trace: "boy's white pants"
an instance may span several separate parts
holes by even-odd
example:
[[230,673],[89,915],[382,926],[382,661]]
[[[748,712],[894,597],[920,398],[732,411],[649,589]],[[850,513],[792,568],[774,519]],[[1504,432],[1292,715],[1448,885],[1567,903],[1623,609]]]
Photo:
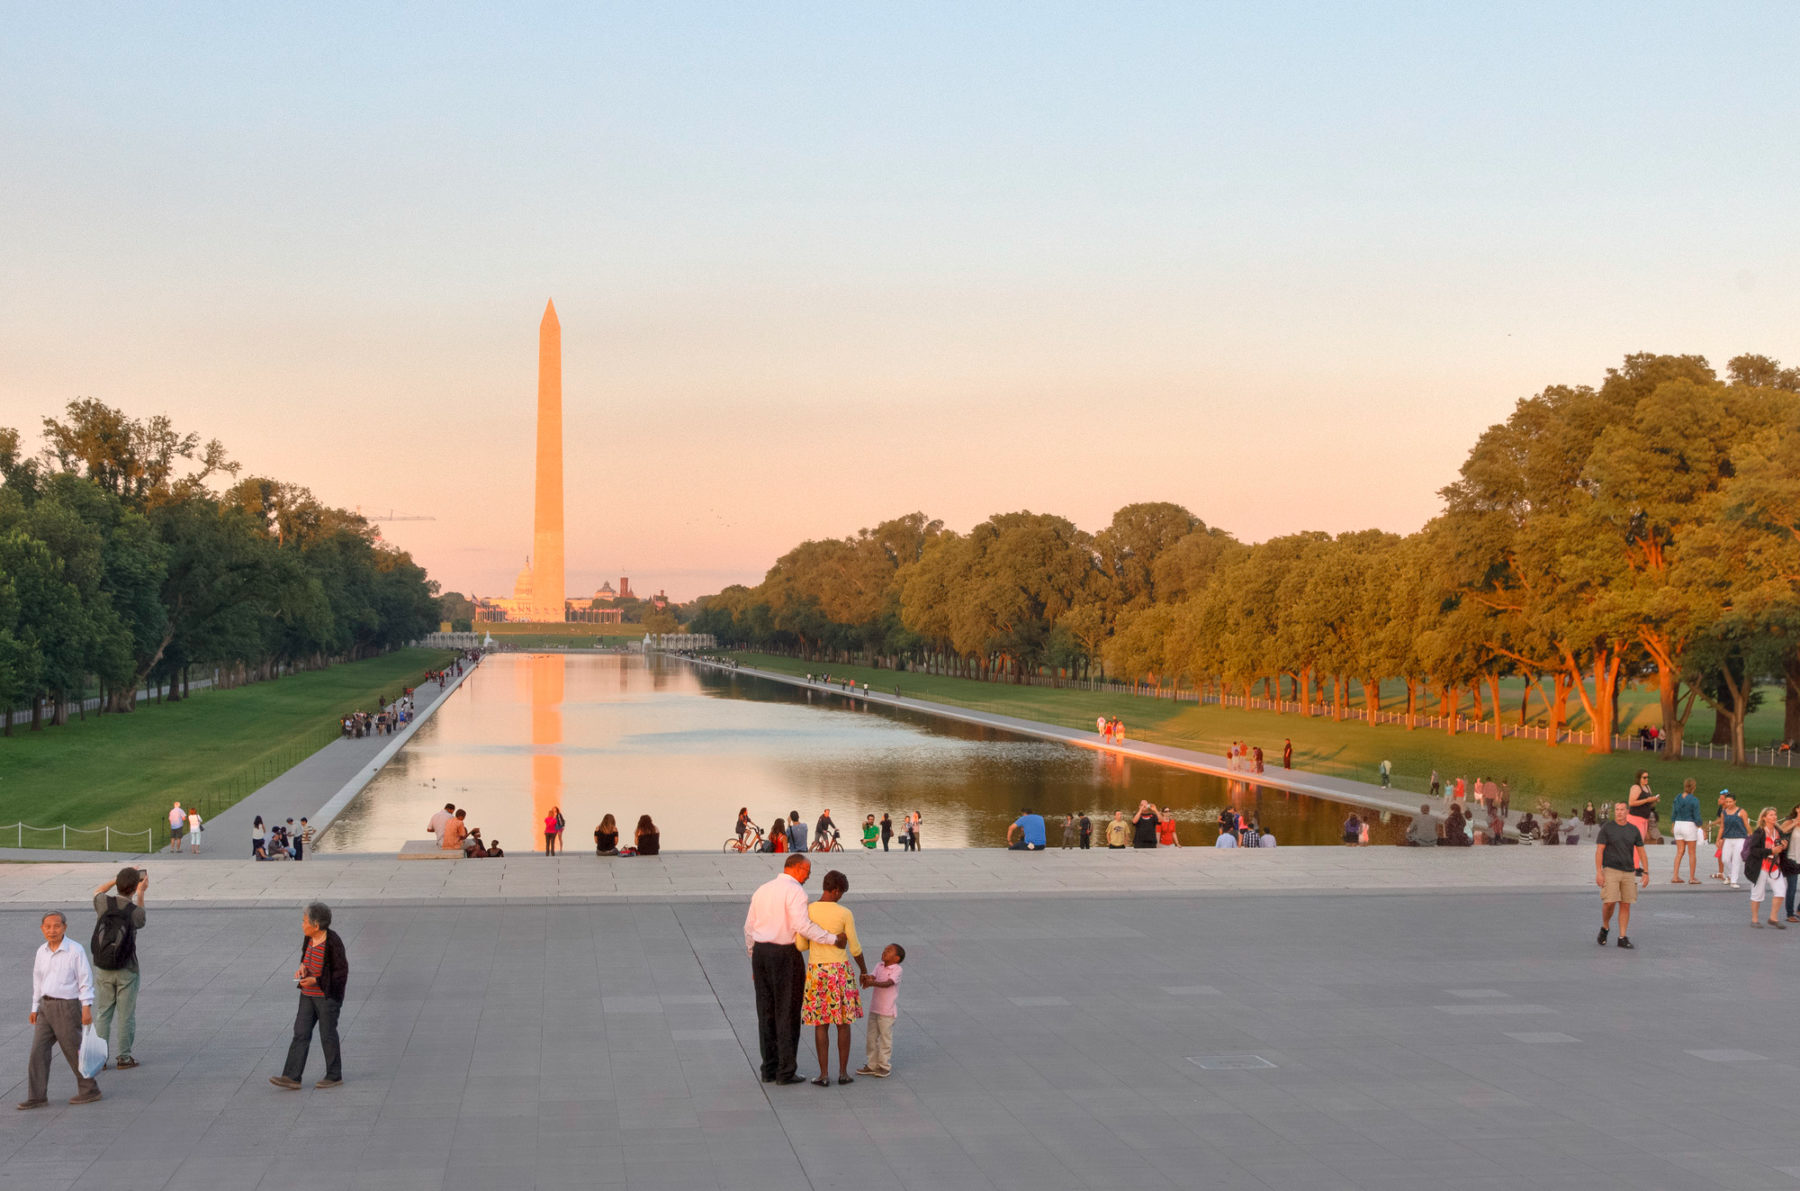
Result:
[[873,1070],[885,1071],[891,1068],[892,1038],[895,1016],[872,1013],[866,1018],[866,1065]]

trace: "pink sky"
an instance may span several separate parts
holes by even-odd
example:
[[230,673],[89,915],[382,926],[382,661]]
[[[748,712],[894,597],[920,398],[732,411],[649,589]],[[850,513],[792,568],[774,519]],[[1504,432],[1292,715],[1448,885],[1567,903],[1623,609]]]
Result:
[[0,44],[0,229],[0,424],[26,428],[81,395],[221,438],[246,469],[305,484],[330,503],[436,516],[388,529],[449,590],[505,594],[530,545],[536,322],[549,297],[563,321],[569,592],[628,574],[637,590],[688,597],[759,577],[790,546],[921,508],[961,530],[1000,510],[1054,511],[1096,530],[1125,502],[1170,499],[1248,540],[1300,529],[1417,528],[1479,432],[1547,383],[1596,381],[1627,352],[1765,353],[1800,363],[1800,249],[1789,235],[1800,157],[1786,153],[1800,82],[1783,57],[1800,17],[1779,6],[1728,6],[1691,20],[1678,11],[1474,10],[1173,6],[1132,9],[743,10],[671,6],[418,14],[349,7],[320,22],[269,9],[120,12],[106,22],[58,5],[20,12]]

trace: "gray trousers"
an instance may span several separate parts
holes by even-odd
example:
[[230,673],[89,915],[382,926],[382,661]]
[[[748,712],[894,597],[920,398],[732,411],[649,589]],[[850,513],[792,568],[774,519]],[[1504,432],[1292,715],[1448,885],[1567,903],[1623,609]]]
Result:
[[95,1001],[93,1007],[94,1028],[100,1037],[111,1042],[112,1025],[116,1015],[118,1021],[117,1040],[110,1048],[109,1057],[115,1061],[130,1058],[135,1037],[135,1011],[140,973],[128,969],[110,970],[97,967],[93,968],[95,988]]
[[76,1077],[79,1093],[86,1094],[98,1091],[96,1080],[80,1075],[78,1053],[82,1037],[81,1006],[80,1001],[43,997],[40,1002],[28,1063],[28,1100],[47,1100],[52,1048],[58,1045]]

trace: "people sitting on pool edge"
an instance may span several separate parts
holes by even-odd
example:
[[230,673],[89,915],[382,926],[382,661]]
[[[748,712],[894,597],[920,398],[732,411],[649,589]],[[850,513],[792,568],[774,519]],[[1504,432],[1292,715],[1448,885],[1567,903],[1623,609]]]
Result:
[[1042,816],[1034,813],[1031,808],[1025,807],[1019,817],[1009,826],[1007,836],[1007,847],[1012,850],[1043,851],[1047,844],[1046,828]]

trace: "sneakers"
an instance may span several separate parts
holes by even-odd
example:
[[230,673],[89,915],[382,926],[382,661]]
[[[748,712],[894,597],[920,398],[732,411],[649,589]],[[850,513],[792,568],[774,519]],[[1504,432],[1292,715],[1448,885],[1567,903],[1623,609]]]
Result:
[[283,1076],[272,1076],[269,1081],[272,1085],[285,1090],[300,1090],[302,1086],[299,1081]]
[[1608,928],[1603,926],[1599,931],[1597,937],[1597,944],[1601,946],[1605,945],[1608,939],[1609,932]]
[[70,1099],[68,1103],[72,1105],[82,1105],[96,1102],[102,1099],[102,1093],[97,1088],[91,1092],[81,1093]]
[[1636,949],[1628,937],[1620,936],[1616,944],[1619,949]]
[[874,1076],[878,1073],[874,1068],[866,1064],[855,1070],[857,1075]]

